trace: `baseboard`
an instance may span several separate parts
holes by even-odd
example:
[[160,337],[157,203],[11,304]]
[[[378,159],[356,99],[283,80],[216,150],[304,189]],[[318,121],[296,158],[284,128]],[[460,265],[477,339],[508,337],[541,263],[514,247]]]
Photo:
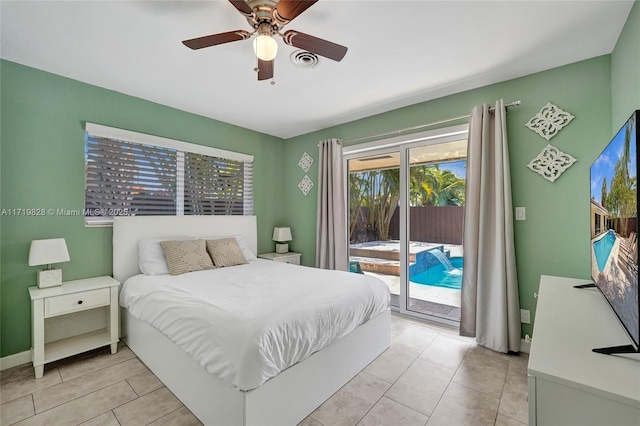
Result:
[[[31,351],[25,351],[20,353],[19,353],[0,358],[0,371],[19,365],[31,362]],[[521,339],[520,352],[530,354],[531,340]]]
[[31,351],[26,351],[4,357],[0,358],[0,371],[17,366],[23,364],[32,362],[31,355]]

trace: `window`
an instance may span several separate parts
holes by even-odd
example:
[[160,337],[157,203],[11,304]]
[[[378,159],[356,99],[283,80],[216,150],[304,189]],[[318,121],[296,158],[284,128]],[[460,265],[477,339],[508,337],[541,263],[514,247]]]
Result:
[[253,156],[93,124],[87,122],[85,137],[85,224],[95,226],[111,225],[113,216],[123,215],[253,215]]

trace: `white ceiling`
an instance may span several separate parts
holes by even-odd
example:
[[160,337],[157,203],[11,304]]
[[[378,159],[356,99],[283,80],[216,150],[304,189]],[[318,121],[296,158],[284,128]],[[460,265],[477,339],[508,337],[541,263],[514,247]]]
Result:
[[228,1],[0,1],[0,56],[4,59],[275,136],[288,138],[405,106],[605,54],[611,53],[634,1],[463,1],[321,0],[285,27],[323,38],[350,48],[340,63],[323,58],[317,68],[302,70],[289,62],[289,55],[295,50],[278,39],[279,51],[275,63],[275,85],[256,79],[252,41],[240,41],[193,51],[180,44],[185,39],[238,29],[251,30],[247,22]]

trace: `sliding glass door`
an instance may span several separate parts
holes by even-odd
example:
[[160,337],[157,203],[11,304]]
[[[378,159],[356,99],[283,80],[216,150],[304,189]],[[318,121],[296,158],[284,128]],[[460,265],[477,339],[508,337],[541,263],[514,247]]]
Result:
[[348,176],[350,251],[350,265],[353,272],[375,275],[386,282],[390,289],[392,309],[403,313],[456,326],[459,322],[460,288],[463,257],[462,240],[462,227],[466,172],[466,126],[457,126],[454,130],[429,132],[380,147],[373,144],[345,149],[345,159]]
[[[398,233],[400,185],[400,154],[397,149],[389,150],[376,150],[373,154],[359,156],[347,160],[348,175],[349,217],[349,245],[350,266],[352,270],[376,276],[385,281],[391,291],[391,305],[399,309],[401,260]],[[394,225],[394,235],[389,231]]]
[[414,146],[408,149],[408,175],[407,224],[409,261],[408,266],[407,310],[449,322],[460,322],[460,294],[463,258],[462,241],[463,214],[466,185],[466,140],[453,141]]

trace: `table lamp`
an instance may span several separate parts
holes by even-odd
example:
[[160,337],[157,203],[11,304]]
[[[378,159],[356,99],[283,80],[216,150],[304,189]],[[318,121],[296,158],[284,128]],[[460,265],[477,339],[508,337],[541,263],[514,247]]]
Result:
[[289,249],[287,242],[292,240],[291,232],[289,227],[274,227],[273,238],[272,236],[273,241],[276,241],[276,253],[287,253]]
[[52,268],[52,264],[57,263],[66,262],[70,260],[66,243],[64,238],[52,238],[54,239],[33,240],[30,247],[28,264],[30,266],[47,265],[46,269],[38,271],[37,280],[37,284],[39,288],[44,288],[62,285],[62,270]]

